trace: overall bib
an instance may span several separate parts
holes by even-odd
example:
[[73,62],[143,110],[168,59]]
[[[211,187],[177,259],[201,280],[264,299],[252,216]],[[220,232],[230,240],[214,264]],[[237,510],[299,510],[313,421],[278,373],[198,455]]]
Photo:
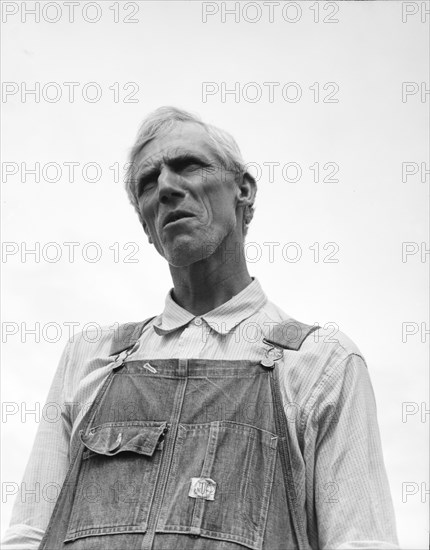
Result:
[[71,450],[71,464],[39,550],[245,550],[309,549],[309,545],[296,499],[287,432],[277,373],[284,348],[298,350],[306,337],[316,328],[295,321],[276,325],[263,341],[262,362],[190,359],[134,360],[128,358],[147,322],[124,325],[111,346],[111,354],[115,359],[110,373],[85,417],[75,445]]

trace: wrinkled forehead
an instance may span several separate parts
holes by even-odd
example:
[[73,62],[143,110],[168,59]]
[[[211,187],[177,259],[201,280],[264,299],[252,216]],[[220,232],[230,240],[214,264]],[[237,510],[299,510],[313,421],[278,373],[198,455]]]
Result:
[[142,167],[149,165],[156,165],[166,158],[170,158],[175,155],[180,154],[199,154],[208,158],[217,159],[217,152],[213,142],[206,130],[202,125],[191,122],[176,122],[173,126],[163,131],[145,144],[135,156],[135,162],[137,166]]

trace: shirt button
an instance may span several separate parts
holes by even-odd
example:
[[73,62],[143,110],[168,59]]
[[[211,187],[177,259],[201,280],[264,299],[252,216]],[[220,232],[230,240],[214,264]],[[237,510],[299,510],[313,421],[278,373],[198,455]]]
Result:
[[200,317],[196,317],[194,320],[194,324],[197,326],[201,326],[202,324],[202,319]]

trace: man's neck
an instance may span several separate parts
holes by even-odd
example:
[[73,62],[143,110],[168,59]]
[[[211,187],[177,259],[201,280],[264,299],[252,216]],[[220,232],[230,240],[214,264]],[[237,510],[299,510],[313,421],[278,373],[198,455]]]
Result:
[[242,246],[237,248],[237,253],[226,254],[222,245],[215,253],[205,259],[185,267],[178,267],[170,266],[171,273],[174,286],[173,297],[176,302],[186,310],[195,315],[202,315],[225,303],[249,285],[252,281],[247,268]]

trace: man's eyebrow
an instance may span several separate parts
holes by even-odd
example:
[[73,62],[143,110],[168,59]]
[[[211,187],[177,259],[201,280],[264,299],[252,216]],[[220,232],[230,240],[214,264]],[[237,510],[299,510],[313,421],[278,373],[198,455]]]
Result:
[[155,173],[159,170],[160,162],[156,162],[152,163],[146,163],[142,165],[138,165],[136,171],[135,176],[139,178],[143,176],[144,175],[149,175],[153,173]]
[[200,151],[194,151],[187,148],[182,147],[178,147],[168,151],[162,155],[162,160],[167,164],[173,163],[178,160],[199,159],[205,162],[211,162],[207,155]]
[[205,164],[209,164],[214,161],[212,161],[205,155],[199,152],[199,153],[187,151],[181,151],[171,155],[163,159],[166,165],[173,165],[179,161],[183,161],[192,160],[199,161]]
[[140,177],[144,174],[155,172],[159,169],[161,163],[163,162],[168,165],[173,165],[176,161],[197,159],[208,164],[212,162],[204,153],[182,148],[178,148],[157,156],[151,157],[145,160],[142,164],[137,166],[135,175]]
[[135,176],[140,175],[145,172],[148,171],[155,170],[159,167],[161,160],[154,157],[153,157],[146,160],[142,163],[138,163],[135,167]]

